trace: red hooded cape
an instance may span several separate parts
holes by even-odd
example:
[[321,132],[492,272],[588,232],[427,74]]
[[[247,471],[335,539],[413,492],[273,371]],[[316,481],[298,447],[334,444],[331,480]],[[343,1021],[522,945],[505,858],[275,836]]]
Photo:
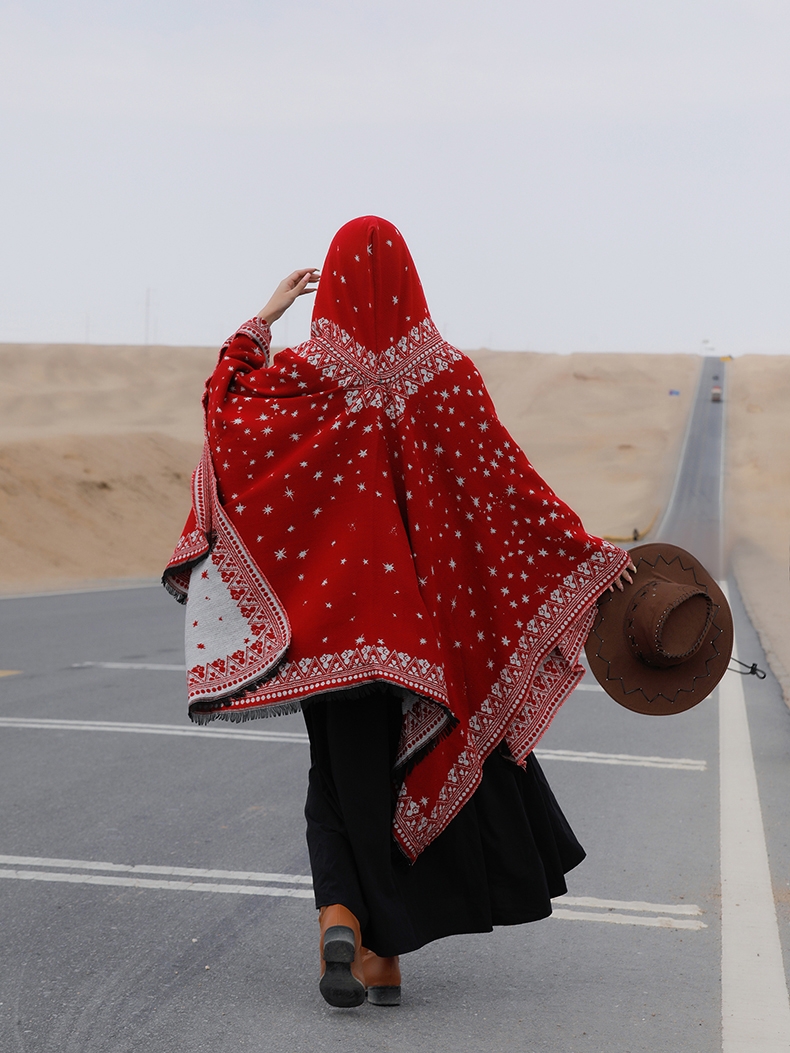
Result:
[[187,609],[187,666],[191,718],[202,722],[217,718],[240,720],[292,711],[308,696],[386,682],[402,693],[405,711],[398,767],[403,773],[393,833],[406,855],[413,860],[446,826],[479,785],[483,760],[502,742],[522,764],[582,675],[578,657],[592,623],[597,598],[628,564],[628,553],[586,533],[579,519],[541,479],[501,423],[473,362],[444,341],[432,321],[410,253],[395,226],[373,216],[344,225],[331,244],[316,296],[310,340],[269,360],[269,325],[251,319],[225,344],[204,396],[207,444],[193,480],[193,509],[163,581]]

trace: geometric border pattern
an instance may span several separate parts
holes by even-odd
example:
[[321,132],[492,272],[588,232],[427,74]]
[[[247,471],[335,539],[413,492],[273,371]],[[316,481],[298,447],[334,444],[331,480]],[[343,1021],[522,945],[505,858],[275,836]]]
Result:
[[563,587],[555,589],[539,610],[539,616],[530,620],[515,649],[465,730],[461,726],[453,733],[460,736],[458,753],[434,802],[410,794],[407,780],[400,788],[393,831],[405,854],[412,860],[440,834],[471,797],[481,781],[483,762],[503,739],[516,761],[522,765],[585,672],[577,660],[594,620],[602,575],[612,577],[613,563],[624,569],[630,558],[626,552],[606,543],[605,548],[577,566],[576,572],[565,577]]
[[384,407],[386,414],[393,420],[399,420],[405,413],[407,398],[461,358],[462,354],[444,341],[429,317],[410,330],[409,334],[377,354],[359,344],[344,330],[329,320],[319,319],[312,324],[312,340],[297,351],[318,345],[318,350],[305,356],[307,361],[346,390],[346,403],[353,413],[367,406]]

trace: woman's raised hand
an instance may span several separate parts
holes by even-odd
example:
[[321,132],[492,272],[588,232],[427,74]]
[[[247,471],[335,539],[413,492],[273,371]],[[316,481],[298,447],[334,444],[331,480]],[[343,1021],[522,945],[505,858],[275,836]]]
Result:
[[321,273],[315,268],[303,268],[293,272],[279,284],[264,308],[256,316],[261,320],[271,324],[283,315],[299,296],[314,292]]

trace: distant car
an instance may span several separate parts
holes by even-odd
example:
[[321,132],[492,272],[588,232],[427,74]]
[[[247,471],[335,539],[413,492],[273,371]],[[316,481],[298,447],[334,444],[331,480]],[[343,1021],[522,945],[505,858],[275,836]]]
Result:
[[714,385],[711,390],[711,402],[722,402],[722,388],[718,385]]

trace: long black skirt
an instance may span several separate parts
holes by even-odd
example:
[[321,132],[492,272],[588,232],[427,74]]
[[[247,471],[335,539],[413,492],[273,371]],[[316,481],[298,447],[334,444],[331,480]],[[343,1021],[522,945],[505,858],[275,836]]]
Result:
[[384,691],[362,698],[337,696],[313,701],[303,710],[312,749],[306,810],[307,836],[317,907],[340,902],[360,920],[363,944],[381,956],[400,955],[448,935],[491,931],[494,925],[514,925],[548,917],[551,912],[551,898],[567,892],[564,875],[586,856],[561,811],[537,761],[531,755],[525,770],[496,750],[485,762],[481,784],[465,807],[411,865],[391,837],[395,795],[392,772],[401,726],[401,700]]

